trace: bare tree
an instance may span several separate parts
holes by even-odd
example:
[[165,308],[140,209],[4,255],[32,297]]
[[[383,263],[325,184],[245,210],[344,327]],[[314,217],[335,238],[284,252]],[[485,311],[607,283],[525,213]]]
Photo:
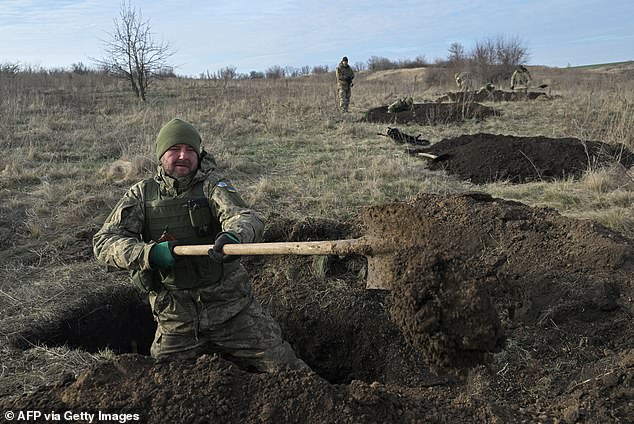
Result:
[[477,83],[498,82],[509,78],[516,66],[526,62],[530,56],[528,49],[517,36],[510,36],[498,35],[494,37],[490,37],[478,40],[468,52],[460,43],[452,43],[448,51],[446,77],[435,75],[429,75],[435,78],[434,82],[442,80],[449,80],[449,76],[454,73],[464,71],[468,72]]
[[278,65],[273,65],[265,70],[265,77],[268,79],[280,79],[285,77],[286,76],[284,68]]
[[447,61],[452,64],[458,65],[462,65],[463,62],[467,59],[467,55],[464,48],[461,43],[453,42],[450,46],[448,53]]
[[226,85],[228,81],[232,80],[237,79],[237,68],[234,66],[228,66],[221,68],[219,71],[219,78],[223,80],[225,84]]
[[495,43],[492,39],[487,38],[485,39],[477,41],[471,52],[471,60],[476,66],[480,66],[482,67],[491,65],[496,64],[497,55]]
[[486,38],[477,42],[471,53],[471,63],[474,73],[484,81],[492,82],[509,78],[516,66],[525,62],[529,59],[530,55],[527,48],[517,36],[512,36],[508,37],[501,35],[491,38]]
[[114,19],[114,28],[107,40],[103,40],[105,51],[104,58],[95,60],[100,67],[113,74],[129,81],[136,96],[145,102],[148,87],[153,80],[154,76],[158,75],[164,69],[172,69],[172,65],[168,64],[168,60],[174,53],[170,42],[156,42],[152,35],[149,20],[143,20],[140,9],[136,10],[129,1],[122,1],[120,9],[119,20]]
[[20,70],[20,65],[17,63],[13,63],[7,62],[5,63],[0,63],[0,74],[13,75],[17,74]]
[[366,69],[366,65],[365,62],[357,61],[354,65],[354,69],[357,71],[363,71]]
[[324,74],[329,72],[329,68],[328,65],[315,65],[314,67],[313,65],[312,72],[314,74]]
[[495,40],[497,61],[501,65],[507,67],[513,67],[517,65],[522,64],[529,60],[530,54],[527,47],[524,46],[522,42],[517,36],[505,37],[501,35],[498,35]]

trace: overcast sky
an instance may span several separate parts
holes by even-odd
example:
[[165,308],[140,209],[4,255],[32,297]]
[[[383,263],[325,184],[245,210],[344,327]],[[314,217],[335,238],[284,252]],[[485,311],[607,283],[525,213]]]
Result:
[[[529,64],[561,67],[634,60],[634,0],[427,0],[359,1],[323,0],[133,0],[132,5],[141,11],[144,20],[148,20],[155,38],[173,43],[176,54],[169,60],[176,66],[176,74],[192,76],[230,66],[241,72],[264,71],[271,66],[296,67],[322,65],[335,66],[344,54],[348,56],[351,64],[366,62],[372,55],[393,60],[425,57],[429,62],[446,57],[450,45],[456,41],[469,50],[476,42],[501,36],[519,39],[530,53]],[[80,62],[90,66],[93,58],[103,56],[103,42],[114,27],[114,20],[119,18],[121,0],[0,0],[0,61],[47,68],[64,67]]]

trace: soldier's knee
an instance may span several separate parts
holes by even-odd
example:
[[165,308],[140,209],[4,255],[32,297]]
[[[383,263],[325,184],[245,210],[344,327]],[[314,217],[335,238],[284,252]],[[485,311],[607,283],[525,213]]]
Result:
[[268,349],[255,356],[252,361],[252,365],[260,371],[263,372],[272,372],[287,368],[293,369],[311,371],[310,367],[302,360],[298,358],[289,343],[284,341],[278,345]]
[[173,334],[157,333],[151,347],[150,352],[152,357],[159,361],[168,360],[185,360],[194,359],[203,353],[203,344],[192,334]]

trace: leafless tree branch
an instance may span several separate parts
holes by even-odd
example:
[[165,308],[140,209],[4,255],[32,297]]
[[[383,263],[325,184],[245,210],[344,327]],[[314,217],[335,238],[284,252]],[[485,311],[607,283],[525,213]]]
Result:
[[104,54],[101,59],[93,59],[99,67],[115,75],[128,80],[136,96],[145,102],[148,88],[153,81],[155,76],[174,67],[167,62],[174,52],[171,42],[158,42],[154,39],[149,20],[143,20],[141,10],[133,7],[129,0],[121,3],[119,19],[114,19],[114,28],[108,35],[107,39],[103,40]]

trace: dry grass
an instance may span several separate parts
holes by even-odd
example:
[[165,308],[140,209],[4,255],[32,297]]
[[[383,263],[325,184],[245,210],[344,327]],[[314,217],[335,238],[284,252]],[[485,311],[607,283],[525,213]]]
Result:
[[[192,121],[201,131],[206,149],[215,155],[222,170],[230,176],[249,203],[266,214],[295,218],[314,216],[342,220],[353,218],[362,206],[394,200],[408,200],[420,192],[442,193],[481,190],[503,198],[552,207],[569,216],[594,219],[634,237],[634,224],[632,171],[622,169],[596,170],[590,163],[587,175],[581,181],[539,182],[516,186],[500,183],[477,187],[440,172],[429,172],[424,161],[406,155],[400,147],[375,134],[385,132],[386,126],[359,122],[364,111],[407,95],[417,102],[432,101],[453,87],[427,87],[422,69],[357,74],[349,114],[338,113],[333,75],[320,75],[289,80],[264,80],[220,82],[178,79],[160,81],[152,90],[148,103],[138,103],[122,82],[95,75],[0,75],[0,144],[3,154],[0,158],[0,307],[5,318],[31,312],[44,321],[52,316],[57,299],[71,297],[79,290],[97,290],[111,283],[112,276],[104,274],[94,263],[89,240],[130,183],[153,174],[154,140],[161,125],[176,116]],[[537,83],[548,82],[555,100],[491,104],[503,113],[486,121],[430,127],[412,125],[402,130],[436,142],[444,138],[481,132],[524,136],[575,137],[634,147],[634,82],[626,72],[542,68],[531,70]]]
[[[0,116],[4,131],[0,138],[4,154],[0,161],[0,183],[6,215],[3,247],[20,248],[21,240],[38,241],[42,245],[55,244],[71,228],[92,232],[99,226],[109,208],[132,181],[152,174],[153,142],[160,125],[176,115],[192,121],[199,127],[207,147],[250,202],[267,213],[275,212],[287,216],[317,215],[343,219],[354,216],[359,208],[367,204],[411,197],[418,192],[457,192],[476,188],[505,197],[556,207],[565,213],[597,215],[596,203],[608,210],[613,201],[620,208],[632,187],[625,170],[619,175],[589,168],[589,175],[580,182],[565,182],[544,188],[507,186],[501,183],[477,188],[442,174],[427,172],[425,162],[409,157],[387,139],[375,136],[386,126],[357,122],[365,110],[409,94],[418,102],[430,101],[453,87],[426,87],[424,69],[377,73],[359,72],[353,92],[352,113],[343,116],[337,111],[335,90],[330,74],[287,80],[262,80],[221,82],[177,79],[160,81],[146,105],[136,102],[121,82],[94,75],[6,75]],[[549,82],[554,101],[514,102],[492,104],[503,113],[486,121],[431,127],[410,126],[406,131],[434,141],[463,134],[482,132],[529,136],[572,137],[634,146],[632,88],[627,73],[542,68],[533,70],[536,82]],[[600,195],[600,201],[586,202]]]
[[[363,112],[372,107],[384,105],[398,97],[410,95],[418,102],[431,101],[453,87],[428,87],[425,81],[425,69],[359,73],[353,90],[352,113],[343,115],[337,111],[335,88],[330,74],[286,80],[259,80],[222,82],[176,79],[159,81],[148,103],[138,103],[121,82],[95,75],[1,75],[3,86],[0,121],[5,129],[0,139],[4,154],[0,159],[0,185],[3,207],[2,246],[12,261],[33,261],[14,254],[26,250],[46,252],[49,246],[60,248],[70,229],[87,234],[97,229],[108,211],[129,184],[153,173],[153,142],[160,125],[176,115],[194,122],[203,134],[206,147],[255,208],[291,217],[322,216],[340,219],[352,218],[363,205],[397,199],[406,199],[420,192],[456,192],[475,189],[533,204],[547,205],[576,216],[591,216],[605,222],[614,222],[617,215],[629,220],[626,210],[633,184],[626,170],[607,171],[591,169],[583,180],[543,185],[536,183],[519,187],[502,184],[475,187],[438,172],[429,172],[424,162],[407,156],[387,139],[375,136],[386,126],[358,122]],[[554,101],[492,103],[502,113],[485,121],[429,127],[411,126],[405,131],[435,141],[464,134],[480,132],[526,136],[571,137],[634,146],[633,88],[626,72],[539,68],[532,70],[536,82],[549,82]],[[622,221],[616,228],[630,228],[633,224]]]

